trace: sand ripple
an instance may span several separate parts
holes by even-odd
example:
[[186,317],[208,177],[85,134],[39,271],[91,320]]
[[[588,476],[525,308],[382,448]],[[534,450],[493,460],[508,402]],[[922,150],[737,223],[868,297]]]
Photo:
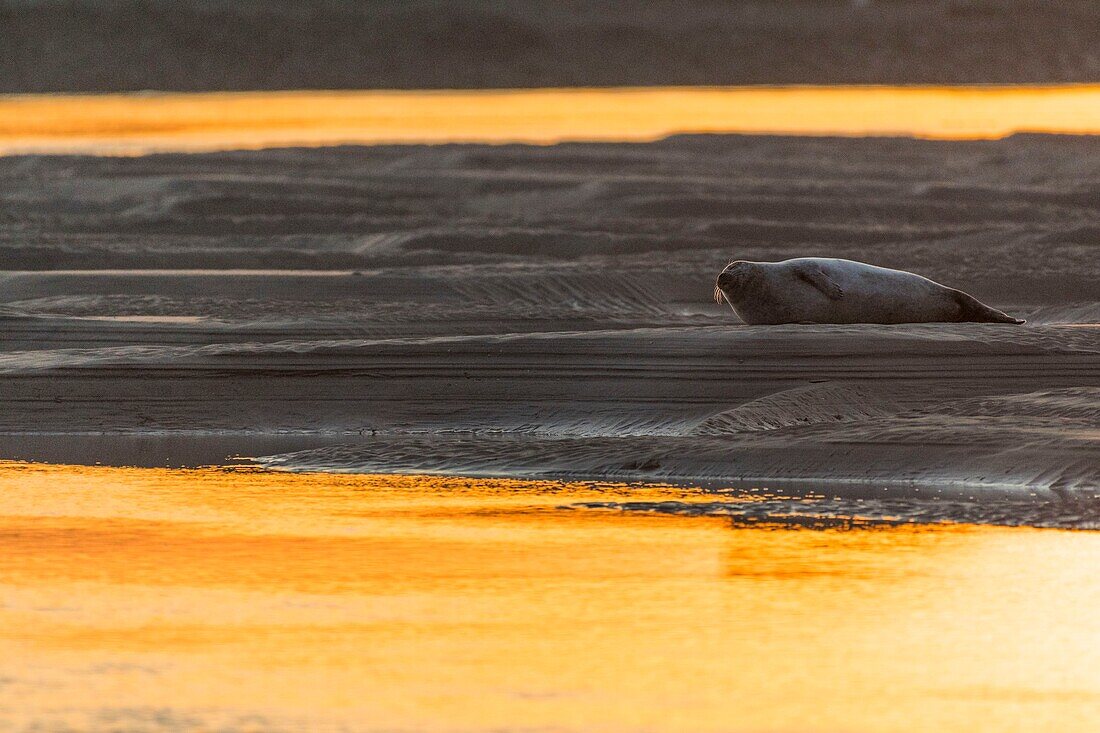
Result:
[[[672,481],[711,487],[792,487],[843,500],[889,496],[919,503],[871,511],[920,519],[1088,525],[1047,506],[1084,501],[1100,488],[1100,265],[1096,254],[1100,182],[1096,139],[1026,135],[992,143],[684,136],[653,144],[340,148],[118,158],[0,157],[0,400],[0,452],[4,457],[145,464],[222,463],[230,456],[262,456],[260,464],[287,470],[438,473]],[[709,300],[714,274],[731,258],[777,259],[808,254],[848,257],[919,271],[1029,319],[1028,325],[948,324],[748,327]],[[963,504],[920,505],[932,495]],[[986,515],[965,503],[995,501]],[[819,511],[843,515],[844,503]]]

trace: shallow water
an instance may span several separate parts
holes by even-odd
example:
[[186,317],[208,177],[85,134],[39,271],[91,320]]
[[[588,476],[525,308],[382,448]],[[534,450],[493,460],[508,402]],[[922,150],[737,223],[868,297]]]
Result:
[[884,731],[1091,730],[1100,722],[1100,588],[1093,582],[1100,540],[1096,533],[942,525],[860,526],[820,530],[734,525],[726,518],[671,516],[560,508],[590,501],[707,501],[697,492],[675,488],[397,476],[298,475],[223,469],[182,471],[6,464],[0,467],[0,730],[509,730]]
[[35,152],[114,154],[348,144],[484,142],[555,143],[565,141],[650,141],[676,133],[762,133],[812,135],[898,135],[950,139],[991,139],[1022,131],[1081,134],[1100,133],[1100,85],[1071,85],[1065,86],[911,87],[848,86],[812,87],[545,89],[460,91],[317,91],[175,94],[83,95],[33,95],[0,97],[0,154]]

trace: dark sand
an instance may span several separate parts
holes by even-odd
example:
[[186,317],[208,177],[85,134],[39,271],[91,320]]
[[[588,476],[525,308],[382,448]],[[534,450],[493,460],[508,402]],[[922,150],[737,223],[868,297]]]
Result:
[[627,0],[600,3],[533,0],[458,2],[451,0],[311,0],[0,0],[0,92],[313,89],[776,84],[920,84],[1093,82],[1100,78],[1100,5],[1092,0],[851,0]]
[[[743,137],[680,137],[656,144],[341,148],[125,158],[29,157],[0,159],[1,411],[0,458],[171,466],[223,462],[231,455],[266,456],[265,465],[298,469],[689,481],[717,486],[783,486],[886,499],[940,494],[962,500],[1062,501],[1055,525],[1092,526],[1097,509],[1072,503],[1096,493],[1100,477],[1100,138],[1022,136],[991,142]],[[710,299],[714,276],[731,258],[773,260],[802,255],[838,256],[917,271],[1030,320],[1026,326],[964,324],[745,327]],[[925,506],[881,511],[924,516]],[[1013,521],[1003,508],[977,517]]]

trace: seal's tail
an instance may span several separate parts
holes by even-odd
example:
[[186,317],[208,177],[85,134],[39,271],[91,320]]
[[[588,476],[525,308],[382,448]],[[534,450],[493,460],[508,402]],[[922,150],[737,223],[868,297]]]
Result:
[[1016,318],[996,309],[986,305],[973,297],[961,291],[955,291],[955,298],[960,308],[960,314],[959,321],[966,322],[999,323],[1015,324],[1019,325],[1025,323],[1025,320]]

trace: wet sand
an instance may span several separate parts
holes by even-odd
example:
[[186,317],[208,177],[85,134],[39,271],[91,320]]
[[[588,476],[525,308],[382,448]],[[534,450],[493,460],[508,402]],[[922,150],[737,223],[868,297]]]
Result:
[[255,0],[6,0],[0,7],[0,92],[102,92],[151,90],[420,89],[749,84],[931,84],[1095,82],[1100,76],[1096,30],[1100,25],[1100,10],[1092,0],[923,0],[916,2],[856,0],[774,2],[770,0],[620,0],[614,3],[430,0],[382,2]]
[[580,503],[637,500],[694,504],[714,498],[678,488],[417,477],[274,474],[249,470],[190,471],[6,464],[0,468],[0,729],[7,731],[373,730],[852,731],[1088,730],[1100,716],[1095,571],[1100,535],[1088,532],[939,525],[891,526],[855,521],[818,531],[734,520],[584,509]]
[[[1100,475],[1100,282],[1097,138],[1026,135],[995,141],[684,136],[649,144],[465,145],[298,149],[121,158],[27,156],[0,159],[0,249],[3,337],[0,341],[0,456],[18,459],[144,465],[221,464],[239,455],[282,469],[561,478],[605,478],[824,491],[844,498],[1069,501],[1077,516],[1067,526],[1093,526]],[[772,260],[811,255],[846,257],[919,272],[1029,320],[1026,326],[967,324],[748,327],[710,300],[714,275],[732,258]],[[999,505],[979,517],[968,511],[929,516],[918,506],[906,516],[1030,524]]]

